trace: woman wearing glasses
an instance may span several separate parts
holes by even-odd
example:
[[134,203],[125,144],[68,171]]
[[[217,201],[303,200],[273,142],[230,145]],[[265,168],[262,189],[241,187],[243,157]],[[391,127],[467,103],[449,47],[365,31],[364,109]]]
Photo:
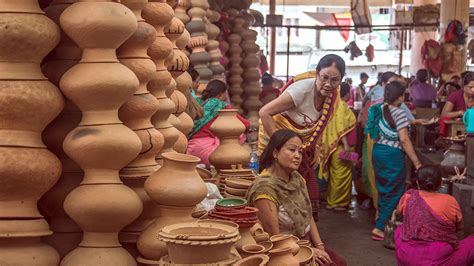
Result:
[[319,194],[317,182],[313,167],[319,165],[319,177],[329,181],[328,194],[327,198],[329,208],[346,209],[350,203],[352,182],[351,163],[347,161],[339,159],[339,154],[350,151],[351,147],[347,135],[354,130],[356,121],[354,114],[340,98],[338,89],[345,72],[345,63],[341,57],[333,54],[329,54],[320,59],[315,72],[310,72],[297,76],[284,87],[280,96],[263,107],[260,111],[261,124],[259,130],[259,152],[263,151],[267,144],[270,136],[279,129],[290,129],[298,133],[303,140],[303,157],[299,171],[305,178],[313,210],[313,214],[317,213]]

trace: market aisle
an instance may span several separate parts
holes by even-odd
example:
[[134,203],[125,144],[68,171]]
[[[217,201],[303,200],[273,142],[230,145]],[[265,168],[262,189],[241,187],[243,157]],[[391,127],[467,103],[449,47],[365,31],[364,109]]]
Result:
[[370,234],[373,224],[373,218],[375,214],[375,209],[363,210],[359,209],[358,203],[353,199],[352,205],[354,209],[343,213],[334,211],[326,210],[325,205],[321,205],[320,218],[318,225],[323,241],[331,248],[335,250],[345,258],[350,266],[357,265],[396,265],[395,252],[382,246],[381,242],[374,241],[370,239]]

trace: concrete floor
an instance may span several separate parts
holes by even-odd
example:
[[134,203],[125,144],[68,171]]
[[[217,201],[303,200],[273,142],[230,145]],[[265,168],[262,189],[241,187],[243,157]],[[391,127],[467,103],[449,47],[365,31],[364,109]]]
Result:
[[395,252],[384,247],[381,242],[371,240],[371,231],[373,227],[373,222],[375,213],[375,209],[365,210],[359,209],[359,203],[354,199],[352,203],[352,210],[345,212],[339,212],[325,209],[325,204],[321,205],[321,209],[319,215],[318,228],[322,238],[326,245],[337,252],[345,258],[350,266],[355,265],[396,265]]

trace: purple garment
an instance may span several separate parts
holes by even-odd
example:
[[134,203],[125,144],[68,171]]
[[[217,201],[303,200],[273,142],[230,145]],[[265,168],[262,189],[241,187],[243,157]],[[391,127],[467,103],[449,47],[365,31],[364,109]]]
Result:
[[423,199],[419,194],[418,190],[411,189],[405,193],[410,195],[403,214],[403,233],[402,237],[403,241],[418,240],[429,242],[439,241],[446,242],[452,245],[457,245],[456,227],[454,223],[450,224],[435,213]]
[[474,262],[474,235],[461,240],[456,248],[445,242],[430,242],[414,240],[408,241],[402,241],[403,228],[402,226],[398,226],[395,232],[396,258],[399,266],[418,266],[422,265],[451,266],[461,266],[472,265]]
[[417,107],[431,107],[432,100],[436,100],[437,94],[436,88],[435,87],[431,85],[426,83],[422,83],[416,80],[411,83],[409,88],[410,92],[410,96],[413,102],[413,105]]

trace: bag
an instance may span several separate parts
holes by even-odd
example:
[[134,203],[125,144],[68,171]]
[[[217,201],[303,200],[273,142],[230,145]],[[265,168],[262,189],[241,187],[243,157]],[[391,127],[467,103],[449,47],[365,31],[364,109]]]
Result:
[[402,224],[402,222],[401,215],[396,211],[398,210],[394,210],[390,219],[385,226],[384,231],[384,238],[383,243],[384,247],[388,248],[389,249],[395,249],[395,238],[394,240],[395,231],[398,225]]

